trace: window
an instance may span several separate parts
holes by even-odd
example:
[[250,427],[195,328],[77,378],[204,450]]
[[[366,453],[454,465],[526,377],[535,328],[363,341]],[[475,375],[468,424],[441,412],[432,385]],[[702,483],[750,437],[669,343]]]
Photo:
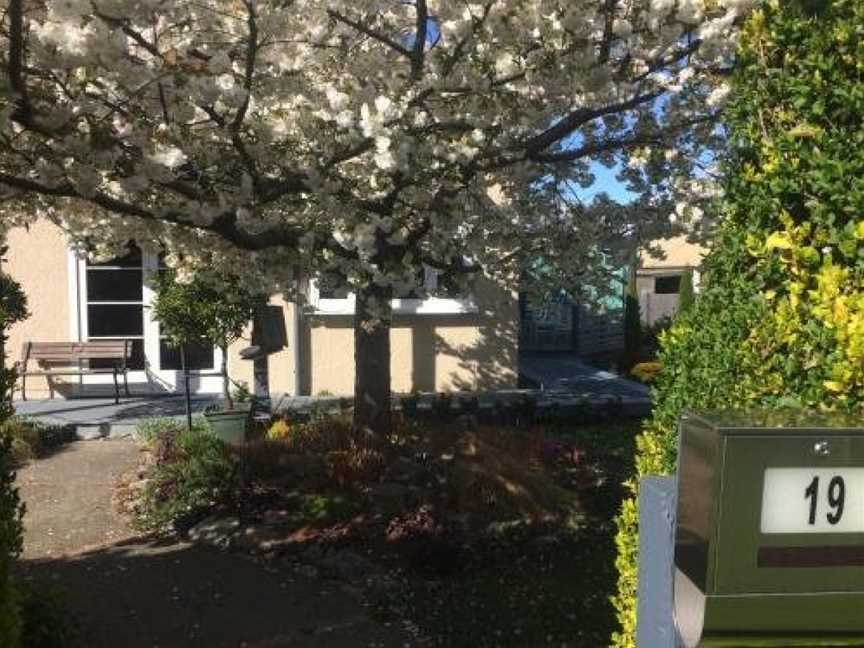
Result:
[[[422,269],[425,290],[429,296],[421,299],[417,291],[411,290],[402,296],[398,296],[392,300],[393,313],[398,315],[455,314],[477,313],[478,309],[473,297],[465,296],[452,279],[429,267]],[[354,315],[354,295],[344,290],[337,290],[334,286],[340,284],[337,280],[323,276],[310,284],[310,300],[318,315]]]
[[680,275],[657,277],[655,277],[655,294],[679,294],[680,290],[681,277]]
[[342,279],[336,275],[330,274],[322,274],[318,281],[318,290],[320,299],[335,300],[342,300],[349,298],[349,291],[345,288],[340,286]]
[[[418,286],[422,285],[426,292],[430,294],[436,290],[438,273],[426,265],[415,273],[415,285]],[[398,300],[421,300],[420,292],[417,287],[413,287],[400,294],[395,295],[394,298]]]
[[[214,346],[203,341],[200,343],[190,344],[185,347],[185,360],[187,367],[190,371],[209,371],[215,368]],[[159,346],[160,370],[179,371],[183,369],[183,362],[181,356],[181,350],[168,344],[166,337],[160,333]],[[159,255],[158,262],[158,272],[163,271],[166,267],[164,263],[164,255]]]
[[[102,263],[86,262],[86,280],[87,330],[89,339],[119,339],[132,340],[132,356],[128,366],[133,370],[143,370],[145,366],[144,345],[144,306],[142,253],[134,244],[127,255]],[[95,368],[111,367],[111,361],[91,360],[90,365]]]
[[[214,369],[214,346],[207,344],[201,343],[187,345],[185,349],[185,358],[188,368],[192,371],[205,371]],[[182,365],[180,349],[169,346],[165,337],[160,337],[160,369],[165,370],[182,370]]]

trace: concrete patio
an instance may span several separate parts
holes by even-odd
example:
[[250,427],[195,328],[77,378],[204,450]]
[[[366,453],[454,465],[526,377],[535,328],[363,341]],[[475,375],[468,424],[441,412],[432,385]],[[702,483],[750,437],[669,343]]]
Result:
[[[140,396],[122,399],[120,404],[115,404],[113,398],[87,398],[14,401],[16,414],[29,417],[46,424],[73,427],[80,439],[131,437],[141,420],[156,417],[172,417],[181,418],[185,416],[185,398],[179,395],[161,396]],[[192,401],[193,414],[201,414],[208,405],[217,402],[217,398],[210,396],[193,396]]]
[[[463,392],[453,394],[456,399],[473,395],[478,397],[481,411],[493,408],[498,404],[517,401],[527,395],[536,396],[539,410],[550,408],[580,410],[586,406],[596,408],[614,408],[618,413],[628,416],[640,416],[649,413],[651,405],[650,390],[643,385],[590,366],[570,356],[533,356],[521,358],[521,374],[540,389],[516,389],[474,394]],[[70,426],[81,439],[131,437],[142,420],[159,417],[172,417],[180,419],[185,418],[185,400],[182,394],[128,397],[116,405],[112,398],[85,398],[15,401],[14,406],[17,414],[51,425]],[[273,400],[273,411],[308,410],[315,408],[337,408],[341,400],[335,397],[300,397],[282,396]],[[219,396],[193,396],[192,401],[193,415],[199,415],[209,406],[219,401]],[[421,395],[420,409],[431,408],[434,394]]]

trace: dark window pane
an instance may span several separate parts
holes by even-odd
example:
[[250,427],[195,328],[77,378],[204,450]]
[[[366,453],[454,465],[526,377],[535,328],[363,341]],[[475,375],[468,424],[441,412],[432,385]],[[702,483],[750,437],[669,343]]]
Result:
[[344,286],[344,280],[340,277],[330,274],[325,274],[320,277],[318,284],[319,286],[319,299],[344,299],[348,297],[349,291]]
[[131,243],[129,247],[130,250],[129,254],[105,262],[95,263],[88,261],[88,266],[93,267],[114,266],[134,268],[142,268],[142,251],[135,245]]
[[420,299],[420,289],[425,288],[426,272],[424,268],[420,268],[415,275],[415,285],[412,287],[404,291],[398,292],[394,294],[394,298],[399,299]]
[[88,305],[88,331],[90,336],[101,337],[108,337],[139,336],[143,335],[143,305]]
[[[127,368],[130,370],[140,371],[145,369],[144,341],[140,339],[132,340],[132,352],[131,357],[127,362]],[[110,360],[99,359],[89,361],[90,368],[111,368],[115,363]]]
[[92,269],[87,271],[87,301],[122,301],[139,302],[143,300],[143,274],[141,270],[104,270]]
[[655,294],[678,294],[680,290],[681,275],[676,276],[656,277],[655,280]]
[[[213,345],[201,344],[193,344],[187,345],[185,350],[187,367],[193,371],[213,370],[214,366],[214,352]],[[181,370],[182,366],[180,352],[179,348],[175,348],[168,345],[167,340],[160,340],[160,366],[162,370]]]
[[456,299],[464,298],[466,292],[458,283],[454,274],[441,272],[437,277],[437,283],[436,296],[441,298]]

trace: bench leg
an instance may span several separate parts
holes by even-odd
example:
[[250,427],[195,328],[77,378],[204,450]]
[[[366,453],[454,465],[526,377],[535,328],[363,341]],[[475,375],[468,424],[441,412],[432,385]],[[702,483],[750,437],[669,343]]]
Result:
[[116,369],[113,373],[113,378],[115,390],[115,404],[119,404],[119,394],[120,396],[117,372]]
[[21,384],[22,400],[26,401],[27,400],[26,393],[26,375],[22,375],[21,378]]
[[131,397],[131,393],[130,393],[128,381],[128,372],[124,371],[123,375],[124,387],[125,394],[127,397]]

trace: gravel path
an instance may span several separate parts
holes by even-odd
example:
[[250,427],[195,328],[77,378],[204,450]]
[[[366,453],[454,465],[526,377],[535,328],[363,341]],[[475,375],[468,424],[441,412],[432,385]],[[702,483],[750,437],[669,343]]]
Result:
[[414,644],[400,629],[379,624],[368,616],[354,588],[344,584],[312,578],[288,570],[268,569],[246,558],[180,542],[162,542],[136,537],[113,509],[110,498],[118,475],[136,466],[138,447],[129,441],[92,441],[70,444],[48,458],[31,464],[19,472],[18,485],[27,505],[25,547],[20,577],[57,587],[80,626],[80,646],[88,648],[165,648],[174,647],[321,648],[406,647]]
[[42,559],[62,556],[69,553],[78,553],[89,547],[103,545],[131,537],[133,533],[123,519],[115,512],[111,498],[114,485],[122,473],[132,470],[138,463],[138,446],[131,441],[116,440],[72,443],[58,448],[56,453],[43,460],[32,462],[18,472],[18,487],[27,506],[24,522],[25,528],[24,559]]

